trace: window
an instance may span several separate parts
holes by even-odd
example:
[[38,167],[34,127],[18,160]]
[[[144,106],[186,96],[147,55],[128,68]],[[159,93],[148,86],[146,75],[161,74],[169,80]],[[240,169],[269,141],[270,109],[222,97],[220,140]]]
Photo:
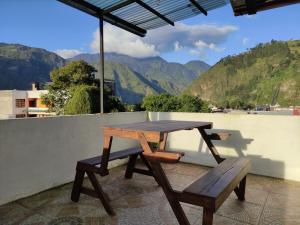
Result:
[[24,108],[25,106],[25,99],[16,99],[16,107],[19,108]]
[[35,99],[29,99],[29,107],[37,107],[37,100]]
[[27,116],[24,114],[18,114],[17,113],[16,118],[23,118]]

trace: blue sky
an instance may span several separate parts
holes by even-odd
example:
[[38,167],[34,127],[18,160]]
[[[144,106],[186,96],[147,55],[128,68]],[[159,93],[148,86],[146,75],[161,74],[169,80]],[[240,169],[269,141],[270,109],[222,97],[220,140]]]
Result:
[[[290,6],[258,13],[259,14],[252,16],[234,17],[230,5],[210,12],[207,17],[202,15],[176,23],[175,28],[168,26],[150,32],[148,37],[142,39],[126,32],[121,31],[114,27],[106,25],[105,30],[106,43],[104,48],[108,51],[113,51],[139,57],[159,55],[169,61],[184,63],[190,60],[199,59],[213,64],[225,56],[239,53],[260,43],[270,42],[272,39],[281,40],[300,39],[299,23],[300,19],[300,4]],[[0,42],[11,43],[18,43],[34,47],[39,47],[56,52],[65,57],[82,52],[97,52],[97,33],[98,21],[94,18],[54,0],[0,0]],[[133,46],[127,50],[122,43],[130,43],[125,46]]]

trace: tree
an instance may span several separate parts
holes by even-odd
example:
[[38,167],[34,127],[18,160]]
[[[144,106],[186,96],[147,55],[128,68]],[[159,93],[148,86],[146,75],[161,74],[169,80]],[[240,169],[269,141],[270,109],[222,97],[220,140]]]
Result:
[[173,96],[166,94],[162,94],[158,95],[151,95],[144,97],[142,107],[146,109],[147,111],[166,112],[209,112],[209,110],[208,103],[202,100],[198,97],[186,95],[178,96]]
[[99,98],[96,97],[98,93],[98,97],[99,95],[99,90],[95,87],[85,85],[81,85],[73,89],[72,97],[69,100],[64,106],[64,113],[67,114],[71,115],[78,114],[88,114],[95,113],[99,112]]
[[211,111],[209,109],[208,103],[200,99],[199,97],[195,96],[185,95],[181,95],[183,96],[178,97],[179,102],[179,106],[181,106],[176,110],[179,112],[207,112]]
[[142,105],[143,109],[144,107],[147,111],[166,112],[173,112],[177,111],[178,105],[178,101],[176,96],[172,96],[168,94],[162,93],[164,94],[156,95],[149,95],[145,97],[144,97]]
[[[99,80],[95,78],[94,72],[96,72],[95,68],[84,61],[73,61],[63,67],[55,69],[50,73],[52,83],[47,86],[49,93],[42,97],[45,104],[48,105],[50,111],[55,112],[58,114],[77,114],[96,113],[100,112],[100,96]],[[118,98],[111,96],[109,90],[104,90],[104,100],[105,102],[104,106],[105,112],[118,111],[124,111],[124,106]]]

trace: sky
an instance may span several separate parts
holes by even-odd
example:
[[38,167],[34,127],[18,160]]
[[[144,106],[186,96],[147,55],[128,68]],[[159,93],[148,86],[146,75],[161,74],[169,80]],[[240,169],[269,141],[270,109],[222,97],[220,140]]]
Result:
[[[280,8],[262,12],[252,16],[234,17],[231,5],[227,6],[208,12],[208,16],[201,15],[175,23],[175,28],[169,25],[148,32],[146,38],[141,38],[109,24],[104,24],[105,52],[115,52],[141,58],[155,56],[160,56],[166,60],[172,62],[186,63],[191,60],[201,60],[213,65],[222,58],[229,55],[238,54],[261,43],[265,43],[273,40],[293,40],[300,39],[300,4]],[[56,53],[65,58],[71,57],[81,53],[95,53],[99,51],[99,45],[98,20],[93,17],[54,0],[0,0],[0,42],[21,44],[33,47],[43,48]]]

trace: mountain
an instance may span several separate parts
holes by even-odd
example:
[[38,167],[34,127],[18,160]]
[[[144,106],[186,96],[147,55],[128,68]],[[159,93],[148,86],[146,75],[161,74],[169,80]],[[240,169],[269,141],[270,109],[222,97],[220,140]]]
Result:
[[190,70],[194,72],[199,75],[209,70],[211,66],[202,61],[196,60],[192,60],[194,61],[189,61],[189,62],[185,64],[185,67]]
[[50,81],[49,75],[50,71],[57,67],[64,66],[65,60],[54,53],[44,50],[44,49],[28,47],[23,45],[16,44],[12,44],[0,43],[0,89],[26,89],[30,88],[32,82],[39,82],[44,83]]
[[[123,81],[117,87],[117,93],[123,93],[119,95],[123,101],[130,103],[138,103],[147,93],[159,93],[166,92],[175,95],[179,94],[195,79],[204,71],[205,71],[211,66],[201,61],[193,61],[184,65],[177,63],[170,63],[160,57],[137,58],[125,55],[114,53],[105,53],[105,66],[109,69],[105,69],[105,77],[117,80],[118,79]],[[84,60],[98,68],[99,54],[80,54],[68,60]],[[129,70],[131,75],[125,79],[123,74],[128,74]],[[135,86],[134,89],[127,88]],[[136,95],[129,93],[133,91]]]
[[[151,93],[155,94],[159,93],[180,94],[201,72],[205,71],[210,67],[206,63],[199,61],[194,61],[184,65],[177,63],[171,63],[166,61],[160,57],[138,58],[120,54],[112,53],[105,53],[105,78],[114,79],[116,83],[116,93],[124,102],[132,104],[141,102],[144,96]],[[50,81],[50,71],[57,67],[60,67],[69,61],[76,60],[84,60],[91,64],[97,69],[99,69],[99,54],[81,54],[69,60],[64,59],[54,53],[38,48],[34,48],[16,44],[10,44],[0,43],[0,89],[29,89],[32,82],[36,82],[44,83]],[[99,73],[95,75],[99,78]]]
[[294,40],[285,42],[281,41],[274,41],[264,44],[260,44],[244,53],[237,55],[225,57],[194,81],[190,87],[185,91],[185,93],[199,96],[204,99],[218,105],[229,105],[234,106],[270,104],[280,104],[281,106],[300,105],[300,40]]

